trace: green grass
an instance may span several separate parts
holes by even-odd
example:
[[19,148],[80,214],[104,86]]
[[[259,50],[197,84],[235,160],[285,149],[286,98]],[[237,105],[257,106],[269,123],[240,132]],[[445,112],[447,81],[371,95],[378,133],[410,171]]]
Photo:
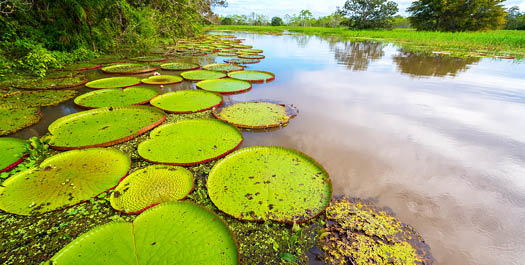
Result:
[[525,57],[525,31],[507,30],[501,30],[478,32],[428,32],[416,31],[412,29],[376,30],[351,30],[343,28],[301,27],[296,27],[280,26],[276,27],[270,26],[243,26],[233,25],[229,26],[221,25],[211,25],[205,30],[224,30],[245,31],[265,33],[281,33],[284,31],[304,33],[308,35],[329,36],[338,36],[344,39],[356,39],[375,40],[392,42],[411,49],[434,51],[447,51],[453,54],[464,55],[472,52],[485,53],[488,55],[508,55],[520,58]]

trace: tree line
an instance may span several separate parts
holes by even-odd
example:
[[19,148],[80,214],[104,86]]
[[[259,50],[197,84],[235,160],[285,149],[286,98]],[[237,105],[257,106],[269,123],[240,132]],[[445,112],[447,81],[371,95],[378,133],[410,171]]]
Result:
[[407,10],[410,16],[406,17],[397,14],[400,10],[394,1],[384,0],[347,0],[342,7],[338,7],[331,15],[314,18],[310,10],[302,10],[297,14],[269,18],[261,14],[239,15],[226,16],[221,18],[221,24],[230,25],[266,25],[279,26],[283,25],[292,26],[347,27],[353,29],[371,29],[414,28],[418,30],[435,31],[473,31],[499,29],[516,29],[521,30],[525,29],[525,12],[521,12],[517,6],[507,9],[503,6],[504,0],[450,0],[446,1],[426,0],[415,0]]

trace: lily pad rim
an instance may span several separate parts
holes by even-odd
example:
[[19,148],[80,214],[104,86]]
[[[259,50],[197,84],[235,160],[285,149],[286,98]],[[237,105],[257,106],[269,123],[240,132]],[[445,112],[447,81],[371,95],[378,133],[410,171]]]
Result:
[[286,108],[286,109],[290,107],[291,106],[285,105],[287,104],[276,103],[268,101],[248,101],[244,102],[235,102],[231,104],[226,105],[218,109],[216,109],[212,111],[212,115],[217,119],[228,123],[240,128],[249,129],[264,129],[275,128],[280,127],[289,123],[291,119],[296,117],[298,115],[289,115],[287,112],[288,119],[285,121],[287,122],[271,124],[263,126],[248,126],[246,125],[233,123],[226,120],[218,116],[222,109],[236,104],[249,103],[269,103],[282,106]]
[[[18,160],[4,168],[5,169],[0,169],[0,173],[9,171],[24,161],[29,155],[30,154],[26,153],[22,155]],[[7,139],[11,138],[13,141],[17,141],[23,143],[27,144],[25,145],[29,145],[27,142],[21,139],[12,137],[2,137],[2,139]]]

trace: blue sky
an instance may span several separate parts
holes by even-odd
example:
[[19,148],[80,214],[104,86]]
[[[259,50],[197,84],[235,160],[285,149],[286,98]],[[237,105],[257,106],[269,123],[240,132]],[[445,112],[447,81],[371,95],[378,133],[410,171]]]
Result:
[[[344,5],[345,0],[265,0],[228,0],[228,8],[215,8],[214,11],[218,14],[222,16],[237,14],[241,14],[248,15],[253,12],[265,15],[269,17],[278,16],[282,17],[286,14],[296,14],[303,9],[307,9],[311,11],[315,17],[328,15],[335,11],[336,7]],[[401,15],[408,15],[405,11],[411,4],[412,0],[395,0],[398,4]],[[509,0],[504,2],[506,6],[519,6],[522,11],[525,11],[525,0]]]

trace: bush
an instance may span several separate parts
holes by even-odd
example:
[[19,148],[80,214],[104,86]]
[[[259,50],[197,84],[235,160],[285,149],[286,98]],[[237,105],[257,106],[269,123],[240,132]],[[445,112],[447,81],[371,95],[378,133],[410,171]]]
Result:
[[45,76],[49,68],[55,68],[60,66],[60,64],[55,57],[52,52],[44,48],[40,45],[36,45],[29,51],[25,57],[18,61],[20,68],[28,70],[35,75],[41,77]]

